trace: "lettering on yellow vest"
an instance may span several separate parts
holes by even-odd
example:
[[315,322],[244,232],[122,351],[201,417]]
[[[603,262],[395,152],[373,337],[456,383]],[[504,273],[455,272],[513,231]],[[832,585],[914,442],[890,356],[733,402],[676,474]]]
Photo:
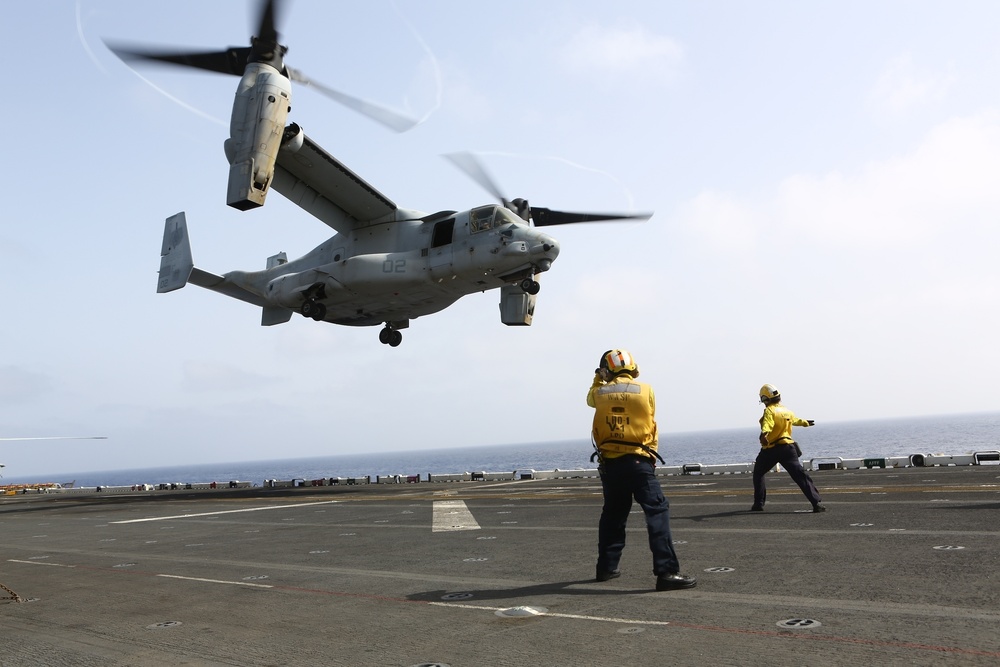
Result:
[[595,414],[593,434],[599,450],[604,453],[650,455],[643,446],[656,450],[656,425],[650,410],[648,388],[641,384],[624,381],[610,383],[600,387],[594,393]]

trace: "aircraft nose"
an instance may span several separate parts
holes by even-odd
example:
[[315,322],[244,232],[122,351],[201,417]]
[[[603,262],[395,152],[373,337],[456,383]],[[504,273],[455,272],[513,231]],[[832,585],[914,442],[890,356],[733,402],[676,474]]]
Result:
[[540,233],[531,247],[531,251],[533,262],[538,266],[541,271],[547,271],[559,253],[560,247],[558,242],[550,236]]

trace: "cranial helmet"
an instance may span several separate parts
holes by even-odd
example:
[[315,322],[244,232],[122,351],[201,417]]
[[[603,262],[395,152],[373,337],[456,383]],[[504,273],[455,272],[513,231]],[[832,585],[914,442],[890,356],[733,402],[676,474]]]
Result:
[[759,391],[760,403],[766,403],[771,401],[780,400],[780,393],[776,387],[770,384],[764,384]]
[[629,352],[621,349],[614,349],[607,352],[601,357],[600,367],[606,369],[613,375],[625,372],[629,373],[634,377],[639,376],[639,370],[635,361]]

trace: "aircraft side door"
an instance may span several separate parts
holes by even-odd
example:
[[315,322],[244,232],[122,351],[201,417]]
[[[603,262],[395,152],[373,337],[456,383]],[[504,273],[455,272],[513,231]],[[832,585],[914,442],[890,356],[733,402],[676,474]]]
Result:
[[432,235],[431,246],[428,251],[429,260],[428,264],[431,277],[436,280],[450,279],[453,274],[453,249],[455,218],[451,218],[435,223]]

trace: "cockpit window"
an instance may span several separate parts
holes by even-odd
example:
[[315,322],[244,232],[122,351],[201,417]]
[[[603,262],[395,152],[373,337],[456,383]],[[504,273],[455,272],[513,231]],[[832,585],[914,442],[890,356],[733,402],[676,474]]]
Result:
[[492,229],[493,225],[494,217],[499,207],[493,206],[480,207],[482,208],[473,209],[470,213],[470,233],[475,233]]
[[524,220],[516,214],[506,208],[498,208],[494,224],[494,226],[498,227],[504,224],[512,223],[527,224]]

